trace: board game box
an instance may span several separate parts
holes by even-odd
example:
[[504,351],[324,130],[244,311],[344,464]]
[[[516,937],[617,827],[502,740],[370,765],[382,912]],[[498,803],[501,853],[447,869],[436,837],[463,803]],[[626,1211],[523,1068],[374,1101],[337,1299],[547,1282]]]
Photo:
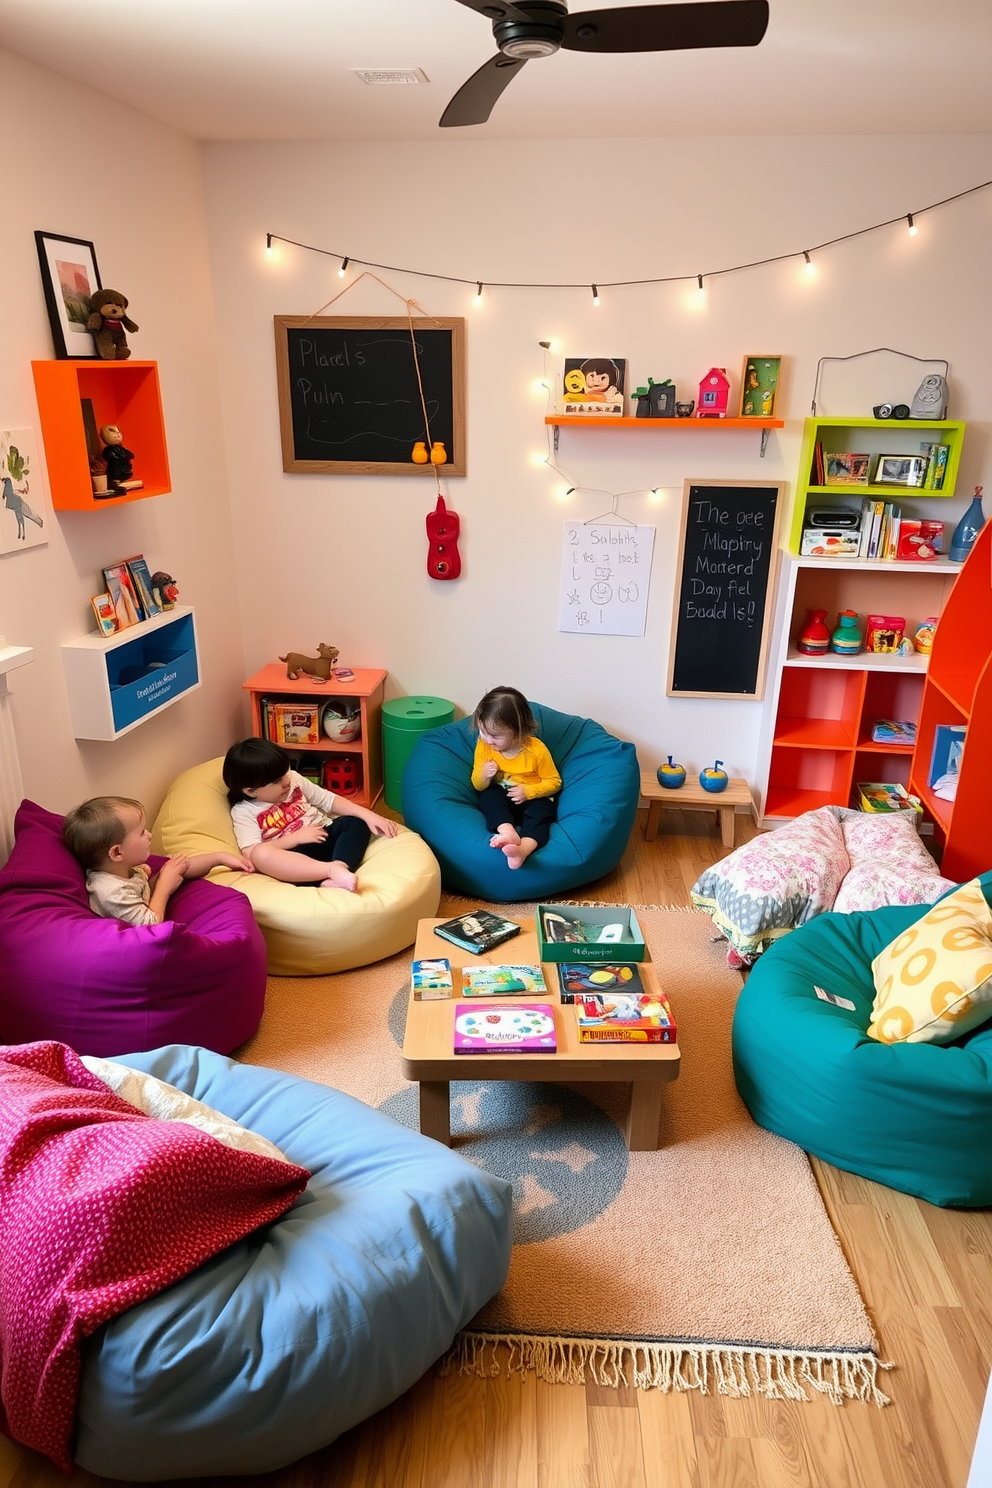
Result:
[[591,994],[610,993],[616,991],[635,996],[640,996],[644,989],[637,966],[618,962],[597,963],[565,962],[558,965],[561,1003],[572,1004]]
[[585,999],[576,1003],[579,1042],[614,1042],[675,1043],[677,1036],[676,1023],[664,993],[644,993],[637,997],[619,993],[588,994]]
[[497,1005],[476,1006],[460,1003],[456,1005],[454,1025],[454,1054],[551,1053],[556,1051],[556,1035],[553,1012],[548,1004],[518,1004],[501,1007]]
[[442,1000],[450,998],[453,992],[453,985],[450,961],[446,958],[414,960],[412,964],[411,982],[414,1000]]
[[481,964],[462,966],[462,995],[466,997],[492,997],[521,994],[538,995],[548,991],[540,965],[495,965]]

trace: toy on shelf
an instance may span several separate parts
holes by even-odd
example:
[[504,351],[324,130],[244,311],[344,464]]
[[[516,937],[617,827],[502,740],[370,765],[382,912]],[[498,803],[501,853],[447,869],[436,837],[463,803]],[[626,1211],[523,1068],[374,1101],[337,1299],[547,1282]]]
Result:
[[730,388],[730,384],[725,368],[711,367],[700,382],[698,394],[697,418],[727,418]]
[[362,790],[362,766],[360,757],[341,754],[329,759],[325,762],[323,769],[323,788],[336,795],[348,797],[360,794]]
[[676,415],[680,418],[687,418],[692,416],[695,406],[695,400],[690,400],[687,402],[676,402]]
[[947,417],[948,391],[945,376],[937,374],[928,374],[923,379],[913,398],[909,416],[914,419],[943,420]]
[[905,617],[870,614],[866,616],[865,651],[872,653],[897,653],[904,633],[905,625]]
[[902,403],[894,404],[887,401],[873,407],[872,412],[875,419],[882,420],[892,419],[899,420],[907,420],[910,415],[910,406]]
[[949,556],[953,562],[964,562],[970,553],[979,532],[985,521],[982,499],[983,486],[976,486],[972,501],[955,528],[951,541]]
[[310,675],[317,686],[328,681],[332,667],[339,654],[338,648],[320,642],[317,657],[309,657],[300,653],[290,652],[278,659],[286,663],[287,677],[291,680],[297,680],[301,673]]
[[164,571],[156,571],[151,577],[152,591],[153,597],[163,610],[169,610],[174,607],[178,599],[179,591],[177,583],[171,575]]
[[830,633],[825,623],[827,613],[826,609],[807,609],[806,618],[797,638],[797,647],[800,652],[807,655],[820,656],[827,654],[830,643]]
[[112,494],[108,489],[107,461],[98,455],[92,455],[89,460],[89,466],[94,497],[105,497]]
[[896,653],[901,657],[906,658],[911,657],[916,654],[914,644],[912,638],[904,634],[900,639],[896,648]]
[[915,650],[922,654],[929,655],[932,649],[937,622],[937,617],[930,616],[917,627],[913,640]]
[[93,335],[100,358],[104,360],[126,360],[132,355],[124,332],[137,332],[139,328],[126,314],[128,299],[118,291],[111,289],[100,289],[90,297],[90,314],[86,324],[87,328]]
[[646,386],[637,387],[632,395],[636,400],[635,416],[639,418],[671,418],[675,416],[676,408],[676,388],[671,378],[657,384],[650,376]]
[[699,775],[699,782],[703,789],[712,793],[718,793],[724,791],[729,783],[729,775],[722,769],[723,761],[716,760],[714,766],[702,770]]
[[838,613],[836,626],[830,638],[830,650],[840,655],[853,655],[861,652],[861,635],[859,630],[857,612],[846,610]]
[[105,465],[108,486],[113,493],[143,488],[143,481],[133,477],[134,452],[124,445],[121,429],[115,424],[101,426],[99,432],[100,438],[103,442],[100,458]]
[[360,710],[357,704],[337,701],[328,702],[324,707],[321,716],[321,727],[325,736],[336,743],[351,743],[361,738],[361,721]]
[[422,441],[418,441],[414,444],[411,456],[412,462],[418,464],[426,464],[429,460],[429,456],[426,444]]
[[427,514],[426,527],[430,542],[427,560],[427,572],[430,577],[439,580],[453,580],[461,574],[461,563],[457,542],[460,529],[460,520],[457,513],[448,510],[443,497],[439,493],[434,511]]
[[901,561],[928,561],[939,557],[942,551],[944,522],[925,519],[901,518],[896,543],[895,557]]
[[444,465],[447,461],[447,455],[444,443],[441,441],[433,441],[430,453],[430,463],[435,466]]
[[667,789],[677,789],[684,785],[686,778],[686,769],[680,764],[674,763],[673,758],[670,754],[666,763],[657,768],[657,777],[660,784]]

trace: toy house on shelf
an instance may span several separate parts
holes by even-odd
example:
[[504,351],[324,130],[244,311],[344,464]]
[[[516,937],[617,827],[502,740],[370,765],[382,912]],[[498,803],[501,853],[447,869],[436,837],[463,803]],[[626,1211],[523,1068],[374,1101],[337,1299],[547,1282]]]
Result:
[[711,367],[699,384],[696,414],[697,419],[710,418],[726,418],[728,414],[730,383],[724,368]]

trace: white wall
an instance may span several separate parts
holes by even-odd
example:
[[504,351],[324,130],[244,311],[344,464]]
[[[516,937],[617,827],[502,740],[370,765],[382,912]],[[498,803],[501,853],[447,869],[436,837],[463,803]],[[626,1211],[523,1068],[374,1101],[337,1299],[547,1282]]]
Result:
[[[133,356],[159,362],[174,493],[94,513],[55,513],[47,545],[0,558],[0,629],[9,642],[37,647],[37,661],[11,675],[12,702],[26,795],[60,812],[88,795],[110,791],[139,796],[153,813],[172,777],[184,767],[223,750],[241,726],[242,648],[232,550],[200,161],[196,144],[142,114],[7,53],[0,52],[0,93],[4,101],[4,126],[0,136],[0,174],[4,191],[2,250],[4,301],[3,355],[0,359],[0,427],[32,426],[42,442],[30,362],[54,355],[33,234],[37,228],[94,241],[103,283],[124,291],[140,331],[130,338]],[[72,738],[59,646],[94,627],[90,596],[101,591],[100,568],[138,550],[179,580],[182,600],[196,606],[205,686],[114,744],[83,742]]]
[[[702,310],[686,286],[605,291],[598,311],[588,291],[488,291],[482,309],[471,308],[472,290],[387,272],[386,280],[434,314],[468,317],[468,477],[447,482],[448,500],[463,517],[463,578],[448,584],[426,578],[424,516],[434,500],[427,480],[286,475],[281,469],[271,316],[312,313],[342,287],[337,262],[280,246],[270,259],[263,252],[266,231],[371,260],[486,280],[598,281],[706,271],[808,246],[944,197],[992,176],[989,137],[779,138],[504,142],[460,139],[425,143],[209,144],[204,156],[226,432],[248,668],[323,639],[340,647],[343,661],[388,669],[390,695],[431,691],[470,709],[488,686],[507,680],[555,707],[593,715],[637,744],[646,765],[671,752],[693,766],[720,757],[752,779],[761,704],[666,699],[677,512],[684,478],[782,479],[794,484],[803,417],[808,412],[818,358],[882,346],[951,359],[952,415],[972,419],[958,490],[967,491],[987,471],[992,394],[987,373],[991,291],[987,263],[992,190],[919,218],[916,239],[897,226],[818,254],[815,280],[797,260],[715,280]],[[561,459],[579,484],[617,489],[667,487],[661,506],[642,496],[623,500],[624,514],[659,526],[647,630],[643,639],[561,635],[556,607],[563,517],[595,518],[609,503],[591,494],[560,503],[561,482],[529,461],[544,446],[543,407],[530,386],[543,370],[539,341],[552,336],[572,355],[627,355],[633,382],[673,375],[686,396],[713,362],[738,373],[744,353],[783,353],[787,358],[782,412],[789,421],[760,461],[756,433],[563,433]],[[366,280],[328,314],[402,314],[402,304]],[[911,395],[917,380],[910,374],[897,396]],[[941,513],[956,520],[961,500]]]

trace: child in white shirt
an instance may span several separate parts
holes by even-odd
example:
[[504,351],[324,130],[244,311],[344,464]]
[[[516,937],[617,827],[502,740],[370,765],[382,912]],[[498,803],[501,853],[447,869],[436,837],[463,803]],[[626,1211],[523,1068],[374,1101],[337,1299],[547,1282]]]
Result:
[[347,799],[326,791],[291,769],[288,754],[277,745],[264,739],[248,738],[230,747],[225,758],[223,771],[237,844],[256,870],[284,882],[341,888],[352,893],[357,887],[356,872],[372,834],[395,838],[398,830],[397,824]]
[[224,852],[192,856],[181,854],[170,858],[154,876],[148,868],[151,839],[142,803],[129,798],[98,796],[69,811],[63,822],[63,841],[85,871],[90,907],[100,917],[116,918],[133,925],[157,925],[163,921],[169,898],[184,880],[203,877],[214,866],[225,866],[252,873],[253,867],[245,857]]

